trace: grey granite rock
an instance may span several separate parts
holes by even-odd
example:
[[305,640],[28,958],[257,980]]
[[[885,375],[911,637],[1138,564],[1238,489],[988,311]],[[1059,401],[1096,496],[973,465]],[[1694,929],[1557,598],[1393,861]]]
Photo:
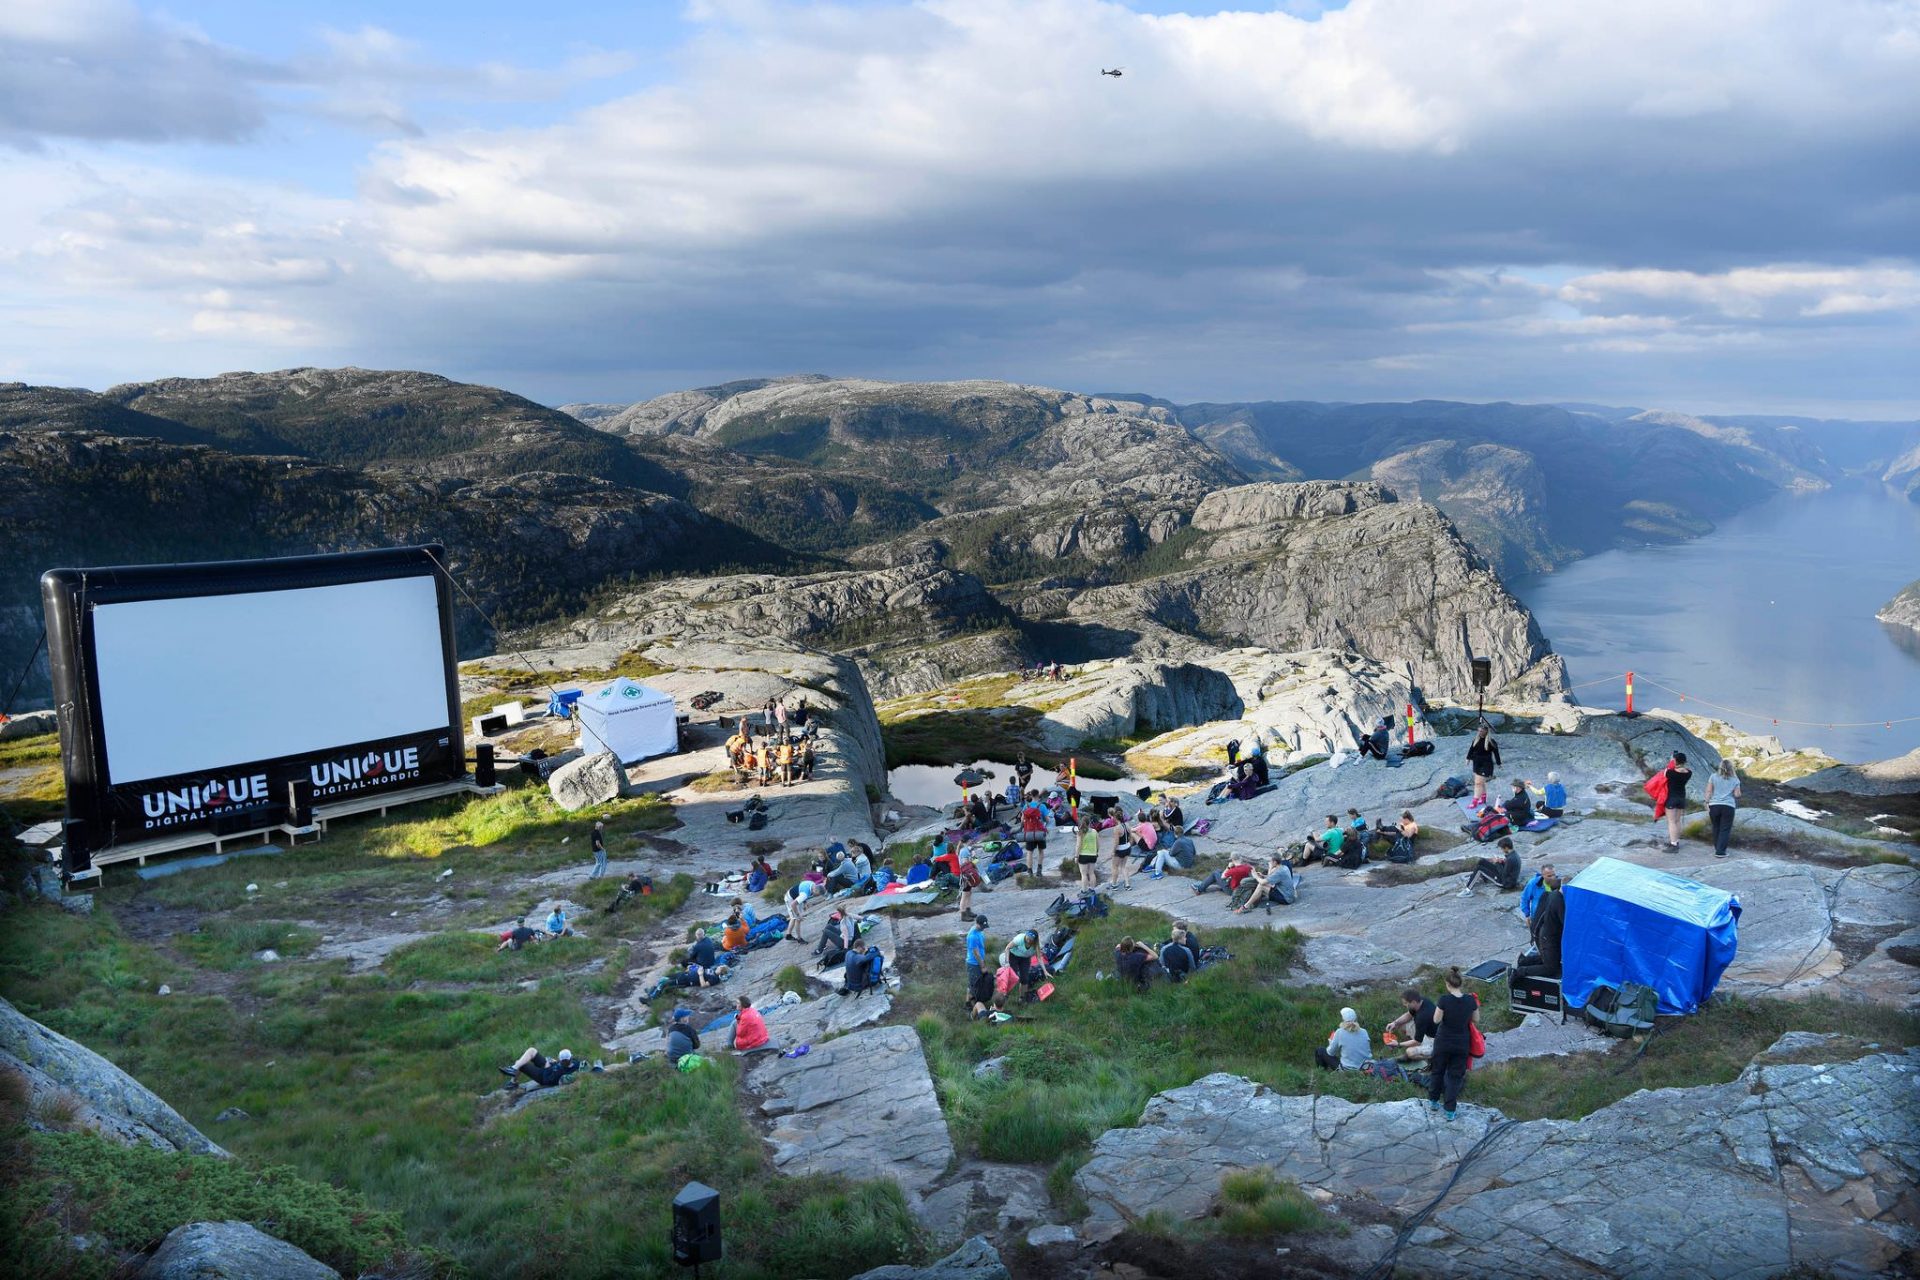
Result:
[[225,1157],[227,1153],[184,1119],[162,1099],[99,1054],[27,1017],[5,1000],[0,1000],[0,1070],[10,1069],[26,1081],[33,1099],[65,1095],[81,1103],[75,1122],[123,1145],[146,1144],[160,1149]]
[[193,1223],[174,1228],[135,1276],[135,1280],[340,1280],[339,1273],[294,1246],[264,1232],[244,1221]]
[[[1154,1208],[1183,1219],[1204,1215],[1214,1203],[1225,1172],[1263,1166],[1312,1190],[1375,1200],[1386,1212],[1403,1218],[1445,1193],[1424,1234],[1400,1254],[1397,1265],[1423,1275],[1489,1277],[1692,1276],[1764,1277],[1843,1264],[1865,1275],[1891,1263],[1913,1244],[1905,1216],[1920,1167],[1920,1123],[1912,1101],[1920,1080],[1920,1050],[1835,1065],[1755,1065],[1730,1085],[1639,1092],[1577,1121],[1505,1122],[1498,1112],[1463,1103],[1459,1121],[1445,1122],[1416,1100],[1356,1105],[1336,1099],[1276,1095],[1247,1080],[1218,1073],[1151,1100],[1138,1127],[1103,1134],[1075,1181],[1090,1206],[1089,1230],[1104,1234]],[[1489,1145],[1462,1164],[1483,1137]]]
[[747,1089],[761,1098],[760,1110],[773,1121],[768,1138],[776,1169],[789,1174],[859,1170],[891,1175],[911,1193],[923,1192],[946,1170],[954,1151],[917,1035],[911,1027],[888,1026],[858,1031],[814,1046],[808,1055],[795,1059],[774,1058],[755,1065],[746,1076]]
[[991,1244],[983,1236],[969,1238],[956,1252],[925,1266],[892,1265],[873,1269],[855,1276],[852,1280],[1010,1280],[1010,1273]]
[[548,779],[549,790],[554,800],[561,808],[572,811],[610,802],[626,793],[627,785],[625,772],[616,756],[610,752],[603,752],[573,761],[554,771]]

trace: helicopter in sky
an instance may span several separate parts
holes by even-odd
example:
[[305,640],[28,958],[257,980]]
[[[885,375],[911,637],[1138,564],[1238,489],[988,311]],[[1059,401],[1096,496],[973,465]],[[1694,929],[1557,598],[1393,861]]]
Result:
[[1101,75],[1119,78],[1123,75],[1125,68],[1105,69],[1104,67],[1100,72]]

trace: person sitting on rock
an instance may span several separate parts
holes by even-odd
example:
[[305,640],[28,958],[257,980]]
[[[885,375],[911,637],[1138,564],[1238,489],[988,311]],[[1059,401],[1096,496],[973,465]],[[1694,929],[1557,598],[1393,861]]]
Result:
[[751,928],[746,922],[742,913],[737,910],[729,914],[722,926],[721,937],[721,948],[730,953],[739,953],[745,948]]
[[870,949],[864,939],[856,939],[847,953],[844,964],[843,981],[840,994],[845,995],[858,993],[877,984],[884,966],[884,959],[876,949]]
[[1261,906],[1270,913],[1273,901],[1277,900],[1283,905],[1292,905],[1298,898],[1299,881],[1292,859],[1282,856],[1271,858],[1267,871],[1253,881],[1252,890],[1246,901],[1235,909],[1235,914],[1243,914]]
[[751,894],[760,894],[777,878],[777,870],[768,863],[763,855],[756,855],[748,868],[747,891]]
[[1567,804],[1567,793],[1556,772],[1548,772],[1546,779],[1540,812],[1549,817],[1558,819],[1564,815]]
[[1390,722],[1387,717],[1381,717],[1370,734],[1361,737],[1359,741],[1359,755],[1364,758],[1370,757],[1385,760],[1389,758]]
[[1511,795],[1502,807],[1513,830],[1523,830],[1534,818],[1533,808],[1525,780],[1516,778],[1511,785]]
[[836,896],[845,897],[860,893],[870,884],[872,877],[872,866],[870,858],[863,849],[853,857],[841,863],[829,877],[829,884],[837,888]]
[[1425,1060],[1431,1056],[1433,1047],[1435,1004],[1414,987],[1404,988],[1400,996],[1405,1012],[1384,1027],[1383,1040],[1398,1040],[1401,1059],[1411,1061]]
[[1244,880],[1253,875],[1255,870],[1250,861],[1243,857],[1233,856],[1225,868],[1215,870],[1194,886],[1194,893],[1199,895],[1217,887],[1232,895],[1237,891]]
[[1542,868],[1544,896],[1528,922],[1532,947],[1517,959],[1514,970],[1517,977],[1535,976],[1558,979],[1562,973],[1562,947],[1566,904],[1559,878],[1550,868]]
[[733,1047],[738,1054],[770,1049],[770,1036],[763,1017],[753,1006],[750,998],[743,994],[737,1000],[738,1010],[736,1014]]
[[1473,870],[1469,872],[1465,885],[1458,896],[1467,897],[1472,896],[1474,886],[1481,878],[1496,884],[1499,888],[1516,890],[1520,887],[1521,861],[1513,842],[1510,837],[1501,837],[1496,844],[1502,855],[1499,861],[1483,858],[1478,859]]
[[873,892],[877,893],[883,891],[899,879],[899,875],[891,858],[884,858],[874,873],[872,885]]
[[1129,936],[1122,938],[1115,948],[1115,964],[1119,979],[1136,990],[1145,991],[1159,968],[1158,958],[1151,949]]
[[1303,846],[1301,864],[1302,869],[1318,860],[1329,864],[1339,857],[1346,839],[1345,831],[1336,815],[1326,815],[1324,829],[1316,836],[1310,835]]
[[548,1059],[531,1045],[512,1066],[501,1067],[500,1071],[512,1081],[523,1074],[540,1087],[557,1087],[580,1068],[569,1050],[562,1049],[555,1059]]
[[1413,862],[1416,857],[1414,843],[1420,832],[1420,826],[1410,811],[1404,810],[1392,828],[1393,844],[1388,856],[1390,861],[1401,862]]
[[1369,1035],[1358,1021],[1356,1011],[1349,1006],[1340,1010],[1340,1024],[1329,1036],[1327,1046],[1314,1049],[1314,1060],[1321,1068],[1359,1071],[1371,1058]]
[[1147,863],[1152,880],[1163,878],[1168,867],[1173,866],[1183,870],[1191,869],[1197,861],[1197,848],[1192,838],[1184,835],[1169,835]]
[[546,920],[545,931],[551,937],[576,936],[562,907],[556,903]]
[[500,942],[495,953],[508,950],[519,951],[532,942],[546,939],[545,933],[528,927],[523,918],[516,922],[515,926],[500,936]]
[[699,1036],[691,1024],[692,1011],[683,1006],[675,1008],[667,1033],[667,1060],[669,1065],[677,1066],[682,1057],[699,1049],[701,1044]]

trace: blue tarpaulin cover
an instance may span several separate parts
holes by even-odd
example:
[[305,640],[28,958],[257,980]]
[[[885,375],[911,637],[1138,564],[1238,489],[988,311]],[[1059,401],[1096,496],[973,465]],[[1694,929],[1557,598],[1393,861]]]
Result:
[[1701,883],[1604,856],[1580,872],[1566,886],[1562,992],[1567,1006],[1584,1007],[1596,987],[1640,983],[1657,992],[1661,1015],[1691,1014],[1708,998],[1737,949],[1737,922],[1741,909],[1736,896]]

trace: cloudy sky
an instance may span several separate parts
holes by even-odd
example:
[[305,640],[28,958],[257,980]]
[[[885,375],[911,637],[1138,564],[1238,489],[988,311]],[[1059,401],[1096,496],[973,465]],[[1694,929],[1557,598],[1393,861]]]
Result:
[[546,399],[625,400],[735,376],[803,371],[904,378],[982,376],[1190,398],[1551,399],[1858,416],[1920,416],[1920,0],[1382,0],[1242,6],[1085,0],[693,0],[459,0],[262,5],[256,0],[45,0],[0,9],[0,379],[77,385],[311,363],[425,368]]

